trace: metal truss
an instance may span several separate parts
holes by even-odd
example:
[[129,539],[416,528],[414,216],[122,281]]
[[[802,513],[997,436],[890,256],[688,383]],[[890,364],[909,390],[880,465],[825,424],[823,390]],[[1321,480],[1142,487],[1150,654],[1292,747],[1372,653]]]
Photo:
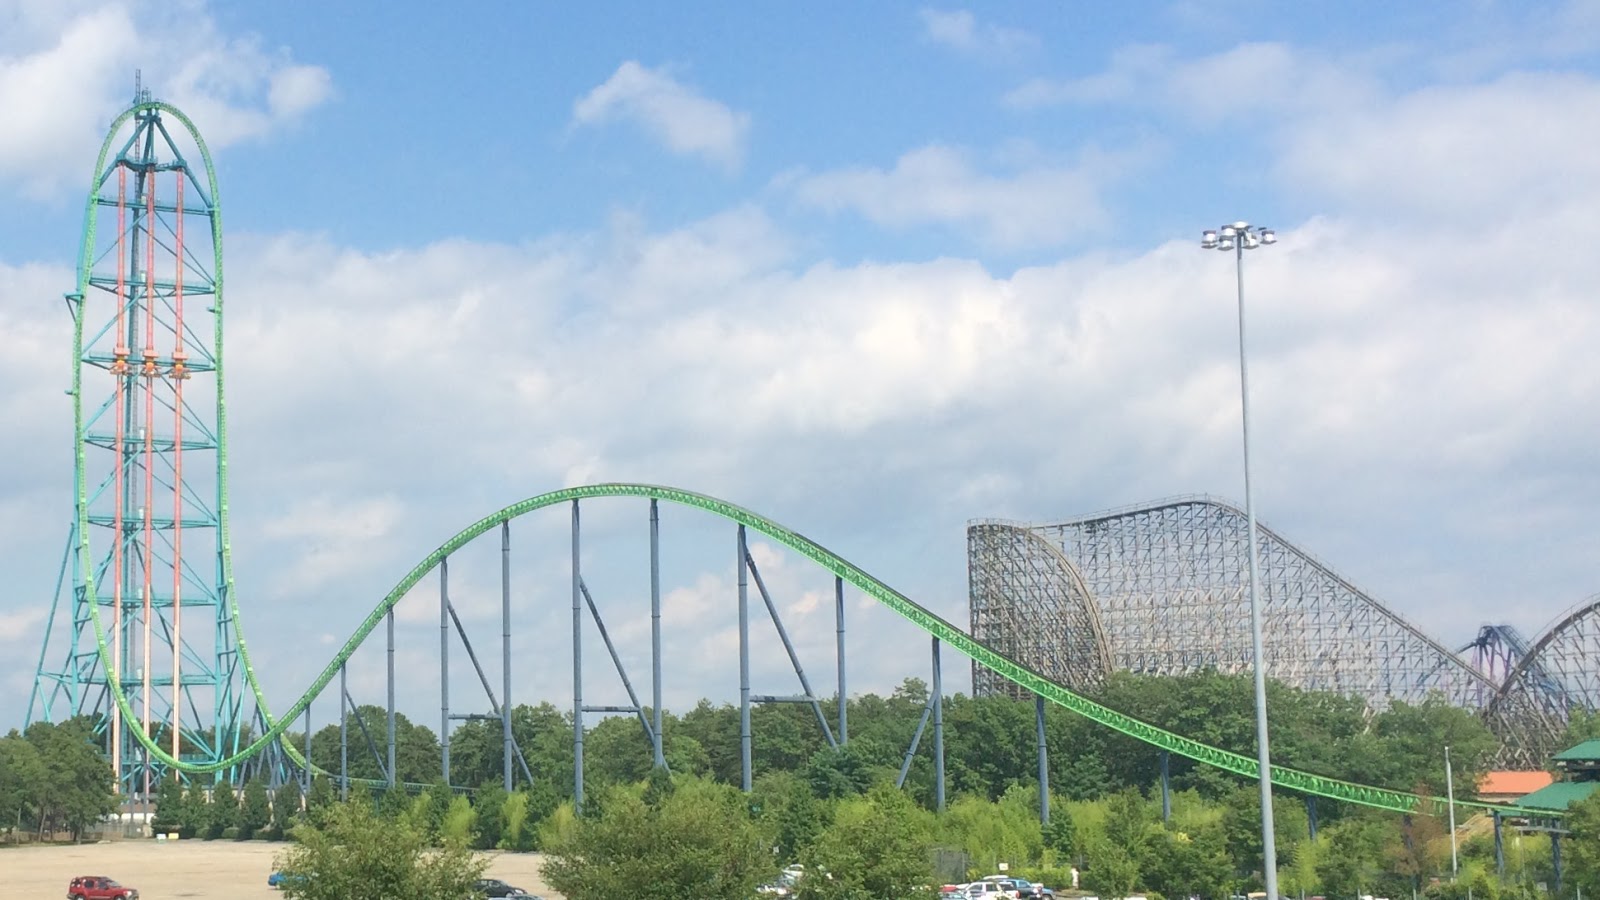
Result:
[[1529,652],[1529,644],[1518,630],[1508,625],[1483,625],[1475,638],[1457,652],[1468,660],[1475,668],[1497,684],[1501,684],[1516,666]]
[[[1122,670],[1170,675],[1202,671],[1247,672],[1251,664],[1247,572],[1247,521],[1242,509],[1211,497],[1185,497],[1054,524],[1016,527],[1057,548],[1064,570],[1076,569],[1088,590],[1080,604],[1098,612],[1113,665]],[[1449,650],[1269,528],[1258,527],[1265,654],[1268,676],[1299,688],[1359,696],[1376,709],[1398,700],[1416,702],[1437,691],[1454,703],[1474,706],[1498,686]],[[969,527],[973,635],[984,641],[1008,639],[1006,606],[1022,615],[1050,602],[1037,579],[1016,576],[1040,558],[1019,551],[1019,544],[994,541],[995,523],[981,522]],[[1077,646],[1079,637],[1068,631],[1061,650]],[[1070,686],[1086,687],[1085,681],[1067,681]]]
[[[1096,603],[1078,570],[1064,556],[1060,548],[1029,529],[1003,523],[988,522],[971,525],[968,534],[971,632],[997,651],[1032,668],[1059,683],[1080,688],[1096,686],[1112,669],[1112,655]],[[1028,693],[991,670],[973,663],[974,692],[985,695],[1000,694],[1021,698]]]
[[197,129],[180,111],[138,90],[134,104],[113,122],[100,152],[88,198],[74,291],[66,295],[74,333],[72,397],[75,425],[75,509],[26,717],[30,722],[92,716],[125,796],[148,796],[172,757],[209,765],[236,754],[250,719],[246,712],[249,663],[237,635],[228,532],[226,419],[223,396],[221,216],[215,168]]
[[1600,710],[1600,648],[1600,594],[1575,606],[1518,658],[1484,712],[1491,727],[1502,736],[1501,764],[1532,768],[1544,767],[1552,754],[1565,748],[1558,745],[1573,712]]

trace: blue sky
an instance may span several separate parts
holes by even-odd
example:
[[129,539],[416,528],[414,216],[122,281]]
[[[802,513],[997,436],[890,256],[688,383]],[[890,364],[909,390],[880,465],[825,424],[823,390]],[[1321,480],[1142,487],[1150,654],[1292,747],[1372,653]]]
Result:
[[[191,114],[218,160],[226,218],[235,553],[252,639],[276,704],[295,697],[327,655],[299,651],[343,638],[415,559],[488,510],[566,483],[653,480],[721,495],[799,528],[957,621],[964,621],[964,523],[975,517],[1051,520],[1185,492],[1241,497],[1231,267],[1194,246],[1199,230],[1241,217],[1278,227],[1282,243],[1249,260],[1260,516],[1446,642],[1465,641],[1482,621],[1509,621],[1529,633],[1600,588],[1592,523],[1600,313],[1594,306],[1600,13],[1596,3],[1342,4],[1005,4],[627,5],[0,1],[0,93],[10,124],[0,139],[0,364],[8,465],[0,473],[0,723],[19,723],[70,507],[69,324],[63,310],[93,156],[140,68],[148,88]],[[526,563],[523,696],[562,698],[565,647],[540,643],[563,616],[557,539]],[[689,541],[671,573],[685,625],[731,610],[725,546]],[[884,690],[924,668],[925,651],[893,620],[863,609],[860,633],[895,650],[859,658],[856,688]],[[733,696],[727,628],[717,625],[680,662],[668,703]],[[824,672],[832,624],[815,603],[827,580],[773,556],[796,629]],[[425,602],[407,614],[417,665],[407,702],[429,709]],[[493,603],[467,610],[491,635]]]

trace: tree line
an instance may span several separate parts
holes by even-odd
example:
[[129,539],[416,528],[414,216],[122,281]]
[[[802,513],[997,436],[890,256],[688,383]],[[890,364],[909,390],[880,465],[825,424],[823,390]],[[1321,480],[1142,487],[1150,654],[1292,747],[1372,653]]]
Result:
[[[886,808],[921,825],[900,837],[917,847],[915,868],[931,879],[961,880],[994,871],[1000,862],[1059,887],[1079,868],[1084,887],[1112,897],[1137,889],[1172,897],[1244,891],[1260,883],[1259,807],[1254,783],[1174,757],[1170,761],[1171,815],[1161,816],[1159,751],[1051,706],[1045,711],[1052,815],[1049,827],[1039,824],[1033,702],[1001,697],[952,696],[944,700],[948,808],[936,815],[930,736],[925,734],[900,790],[891,790],[928,698],[927,684],[910,678],[888,696],[864,694],[848,701],[849,741],[831,749],[808,704],[766,704],[752,709],[754,791],[741,793],[738,707],[704,701],[680,714],[664,713],[663,741],[670,775],[652,769],[652,751],[635,716],[611,716],[585,730],[585,815],[573,810],[572,718],[549,704],[514,707],[512,730],[534,778],[530,783],[518,765],[513,792],[502,789],[500,721],[467,721],[451,731],[451,786],[440,783],[440,745],[436,733],[397,714],[396,779],[433,787],[365,794],[379,819],[419,821],[424,839],[437,842],[454,833],[466,847],[552,851],[618,809],[656,810],[669,795],[736,797],[772,864],[822,857],[818,842],[846,822],[854,828]],[[1496,748],[1495,740],[1473,714],[1434,700],[1372,712],[1351,698],[1297,690],[1270,684],[1274,762],[1350,780],[1439,795],[1444,792],[1443,745],[1451,746],[1457,786],[1474,784]],[[1275,798],[1285,893],[1402,897],[1448,875],[1448,848],[1441,824],[1322,801],[1312,810],[1297,796]],[[277,838],[339,806],[334,781],[319,775],[306,797],[294,781],[272,790],[262,781],[235,787],[166,780],[157,798],[157,828],[199,838]],[[1094,698],[1130,715],[1235,752],[1254,753],[1253,695],[1250,679],[1213,673],[1163,678],[1122,673],[1109,678]],[[35,727],[0,741],[0,817],[39,829],[68,822],[61,790],[17,789],[46,780],[16,747],[60,740],[73,745],[85,771],[98,764],[101,805],[80,804],[79,825],[105,814],[110,772],[92,745],[92,729],[81,723]],[[365,705],[346,717],[351,778],[384,781],[386,711]],[[1507,842],[1509,885],[1552,883],[1548,838],[1525,834]],[[311,758],[326,772],[339,772],[339,727],[332,724],[311,735]],[[1481,829],[1466,836],[1461,853],[1469,874],[1492,871],[1492,845]],[[1572,867],[1584,865],[1584,851],[1567,844]],[[844,854],[849,841],[820,845]],[[1312,812],[1321,826],[1310,840]]]
[[[1458,783],[1469,784],[1486,769],[1498,744],[1476,716],[1439,700],[1395,705],[1374,715],[1357,698],[1298,690],[1272,681],[1269,690],[1274,763],[1353,781],[1404,790],[1422,787],[1442,796],[1446,787],[1441,747],[1450,745]],[[925,681],[910,677],[887,697],[867,693],[848,700],[849,741],[841,753],[818,754],[830,748],[809,704],[763,703],[752,708],[752,767],[755,772],[806,771],[816,765],[849,779],[870,770],[899,769],[930,694]],[[1094,695],[1095,700],[1137,718],[1225,749],[1254,756],[1253,688],[1249,677],[1206,673],[1173,677],[1115,673]],[[1035,706],[1030,700],[958,695],[943,700],[947,791],[996,799],[1012,785],[1032,784],[1037,776]],[[1100,797],[1131,787],[1148,790],[1159,779],[1161,751],[1052,705],[1045,710],[1050,787],[1072,800]],[[741,779],[738,706],[703,701],[682,714],[663,711],[663,752],[670,770],[738,785]],[[573,795],[572,716],[547,702],[513,707],[512,733],[550,806]],[[653,766],[653,753],[636,716],[616,714],[585,727],[585,789],[644,780]],[[468,721],[451,730],[451,783],[471,788],[502,783],[502,725],[495,719]],[[364,705],[347,717],[348,773],[352,778],[384,780],[386,711]],[[440,777],[440,744],[435,731],[396,713],[396,781],[429,784]],[[1172,786],[1215,796],[1238,783],[1235,776],[1174,756],[1169,762]],[[934,778],[930,736],[925,734],[906,780],[908,790],[925,806],[933,804]],[[339,725],[333,723],[313,733],[310,752],[314,764],[333,773],[340,768]],[[830,699],[821,705],[832,724],[835,707]],[[520,764],[513,770],[518,783],[524,781]],[[360,724],[376,743],[370,750]]]

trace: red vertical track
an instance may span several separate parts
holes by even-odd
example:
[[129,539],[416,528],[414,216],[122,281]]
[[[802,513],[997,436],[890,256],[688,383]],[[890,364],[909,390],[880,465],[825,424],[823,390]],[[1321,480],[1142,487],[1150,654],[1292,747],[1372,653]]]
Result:
[[[155,313],[155,285],[154,270],[156,235],[155,220],[156,177],[153,166],[146,176],[146,193],[145,340],[142,371],[145,383],[144,444],[144,466],[145,482],[143,512],[144,538],[142,671],[143,679],[142,725],[146,736],[150,733],[151,678],[150,653],[152,605],[153,527],[153,503],[154,381],[156,373],[154,337]],[[144,792],[148,798],[150,769],[147,754],[144,769]]]
[[173,539],[172,562],[173,587],[172,594],[172,678],[170,720],[171,756],[180,757],[181,691],[181,608],[183,489],[182,466],[183,404],[183,384],[188,375],[186,368],[187,353],[184,348],[183,298],[184,252],[184,184],[186,169],[176,169],[175,232],[174,254],[176,263],[174,295],[175,299],[174,333],[175,337],[171,375],[174,394],[173,447]]
[[[112,646],[112,670],[106,674],[109,680],[119,680],[121,672],[121,619],[124,579],[123,566],[125,550],[124,542],[125,452],[125,427],[124,392],[130,349],[126,342],[126,167],[118,162],[117,246],[117,275],[116,290],[117,318],[113,363],[111,369],[115,381],[116,457],[113,490],[115,498],[113,553],[114,582],[113,591],[114,600]],[[113,771],[121,774],[121,708],[113,702],[112,710],[111,751]],[[121,786],[119,777],[116,788],[120,793]]]

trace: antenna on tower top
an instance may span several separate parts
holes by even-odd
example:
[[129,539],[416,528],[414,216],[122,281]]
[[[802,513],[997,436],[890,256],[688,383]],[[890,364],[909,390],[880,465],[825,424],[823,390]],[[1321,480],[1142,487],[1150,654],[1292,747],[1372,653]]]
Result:
[[142,86],[142,69],[135,68],[135,83],[134,104],[148,103],[151,99],[149,91]]

